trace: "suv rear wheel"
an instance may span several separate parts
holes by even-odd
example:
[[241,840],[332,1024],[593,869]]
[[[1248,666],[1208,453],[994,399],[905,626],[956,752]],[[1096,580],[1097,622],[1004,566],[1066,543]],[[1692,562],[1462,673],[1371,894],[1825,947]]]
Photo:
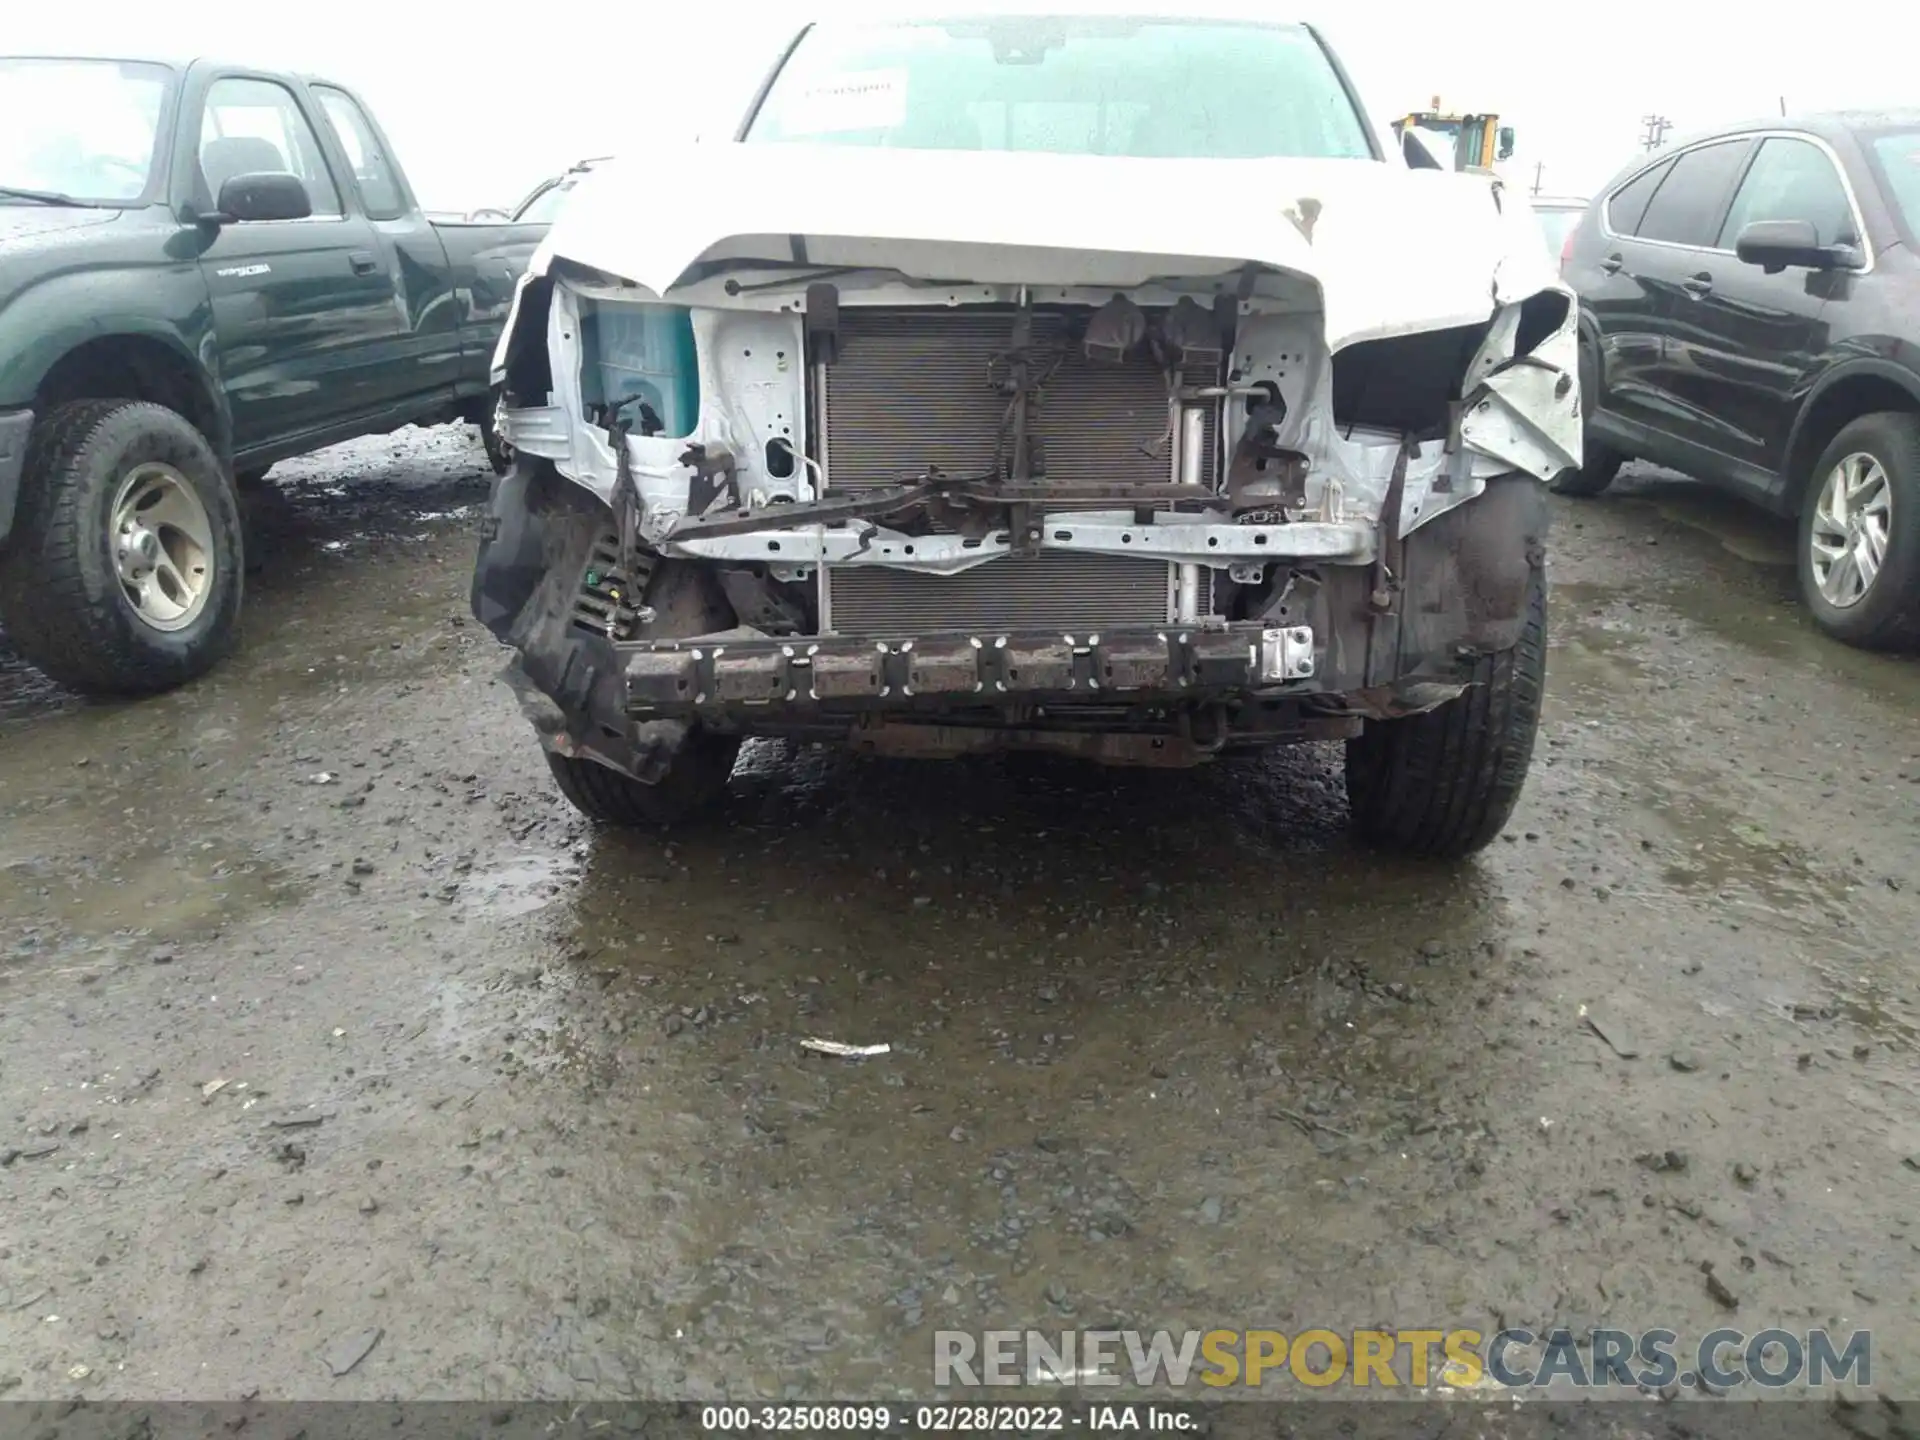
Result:
[[1591,345],[1583,341],[1579,347],[1579,361],[1583,426],[1583,463],[1579,468],[1563,471],[1550,482],[1550,489],[1556,493],[1578,497],[1590,497],[1600,494],[1611,485],[1626,457],[1592,438],[1591,417],[1597,413],[1600,401],[1599,366]]
[[1841,430],[1816,462],[1805,491],[1799,532],[1798,569],[1802,594],[1817,624],[1835,638],[1866,649],[1904,649],[1920,645],[1920,414],[1883,412],[1856,419]]
[[1467,691],[1426,714],[1385,721],[1368,721],[1362,735],[1347,742],[1345,776],[1354,829],[1361,839],[1381,848],[1429,858],[1458,858],[1482,849],[1500,833],[1515,807],[1527,774],[1537,730],[1545,678],[1546,627],[1544,575],[1536,569],[1530,582],[1525,621],[1516,646],[1478,659]]

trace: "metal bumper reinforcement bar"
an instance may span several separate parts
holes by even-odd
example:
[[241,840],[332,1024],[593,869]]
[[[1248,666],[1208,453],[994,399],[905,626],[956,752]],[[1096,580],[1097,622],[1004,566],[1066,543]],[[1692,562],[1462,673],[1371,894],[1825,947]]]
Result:
[[1273,628],[1240,622],[1217,629],[1182,627],[1133,628],[1081,635],[935,635],[888,641],[832,636],[780,639],[754,635],[620,645],[630,713],[637,717],[686,716],[709,710],[779,707],[884,708],[908,705],[916,696],[975,697],[983,704],[1010,698],[1188,698],[1198,694],[1268,690],[1289,684],[1307,690],[1315,669],[1314,635],[1309,627]]

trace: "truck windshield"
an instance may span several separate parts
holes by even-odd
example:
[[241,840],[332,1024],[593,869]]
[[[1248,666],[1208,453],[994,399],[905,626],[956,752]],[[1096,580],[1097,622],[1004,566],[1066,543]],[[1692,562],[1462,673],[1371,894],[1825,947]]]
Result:
[[1327,54],[1312,33],[1300,25],[1164,20],[1143,21],[1078,18],[1004,18],[965,23],[817,26],[807,31],[776,77],[745,137],[749,141],[791,141],[920,149],[1047,152],[1101,156],[1242,159],[1271,157],[1374,158],[1367,129]]
[[1890,206],[1900,218],[1909,244],[1920,244],[1920,127],[1877,132],[1867,136],[1869,153]]
[[162,113],[173,83],[173,72],[162,64],[105,60],[0,58],[0,204],[133,204],[144,199],[153,181]]

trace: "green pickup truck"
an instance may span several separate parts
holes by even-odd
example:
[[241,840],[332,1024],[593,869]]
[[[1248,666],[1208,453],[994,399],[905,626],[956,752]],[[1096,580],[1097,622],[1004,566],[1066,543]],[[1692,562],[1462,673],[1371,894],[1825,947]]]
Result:
[[333,83],[208,62],[0,57],[0,625],[18,652],[60,683],[90,694],[137,694],[167,689],[207,670],[231,645],[239,629],[244,569],[236,492],[277,461],[348,439],[416,424],[477,423],[495,459],[488,377],[492,349],[544,224],[429,222],[376,124],[352,91]]

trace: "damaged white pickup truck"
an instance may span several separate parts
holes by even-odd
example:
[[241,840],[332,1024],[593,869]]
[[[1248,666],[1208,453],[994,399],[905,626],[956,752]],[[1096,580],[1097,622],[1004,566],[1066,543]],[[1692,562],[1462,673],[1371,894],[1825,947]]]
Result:
[[1524,204],[1488,176],[1414,169],[1370,122],[1322,38],[1305,25],[1108,16],[809,26],[786,52],[733,142],[608,166],[582,183],[533,262],[494,364],[513,470],[498,482],[472,587],[475,615],[518,654],[508,672],[570,801],[609,822],[672,822],[718,797],[745,735],[828,740],[910,757],[1025,747],[1121,764],[1190,765],[1244,747],[1343,738],[1353,820],[1363,839],[1412,853],[1458,856],[1490,842],[1515,804],[1531,755],[1544,675],[1546,482],[1581,458],[1573,310]]

